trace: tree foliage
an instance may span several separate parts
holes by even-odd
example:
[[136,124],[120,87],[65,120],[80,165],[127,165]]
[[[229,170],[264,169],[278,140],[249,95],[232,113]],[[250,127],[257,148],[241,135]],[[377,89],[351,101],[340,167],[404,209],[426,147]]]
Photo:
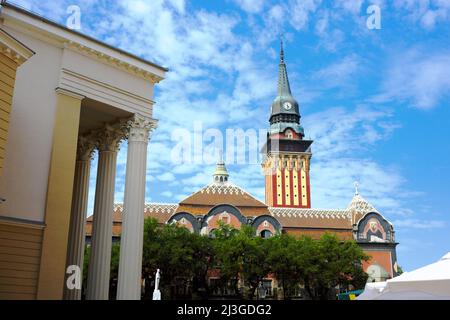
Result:
[[[143,260],[143,277],[145,281],[145,297],[151,299],[154,283],[154,277],[157,269],[161,270],[160,288],[165,299],[187,298],[208,299],[212,292],[208,282],[209,274],[214,271],[220,278],[219,284],[223,287],[232,284],[237,298],[253,299],[264,278],[272,277],[277,279],[279,288],[283,288],[281,298],[290,299],[300,286],[304,289],[305,295],[311,299],[326,299],[333,298],[332,289],[337,287],[346,288],[363,288],[367,279],[367,274],[363,272],[361,263],[368,258],[354,240],[343,241],[331,234],[325,234],[318,240],[307,237],[296,237],[286,234],[281,234],[265,239],[258,236],[252,227],[244,225],[239,231],[228,225],[221,224],[208,237],[192,233],[187,229],[173,224],[160,224],[156,219],[146,219],[144,227]],[[117,278],[119,255],[119,245],[113,245],[111,264],[111,278]],[[180,287],[190,287],[189,297],[178,291]],[[87,270],[87,260],[83,269]],[[85,254],[89,256],[89,249]]]

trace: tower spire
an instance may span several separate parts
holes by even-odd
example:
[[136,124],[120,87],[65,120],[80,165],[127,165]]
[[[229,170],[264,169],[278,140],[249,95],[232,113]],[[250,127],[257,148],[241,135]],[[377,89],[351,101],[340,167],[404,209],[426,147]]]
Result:
[[280,61],[279,68],[278,87],[278,91],[277,89],[278,96],[291,96],[291,92],[287,71],[285,61],[283,43],[282,37],[280,40]]
[[280,40],[280,64],[284,63],[284,55],[283,40],[281,35]]

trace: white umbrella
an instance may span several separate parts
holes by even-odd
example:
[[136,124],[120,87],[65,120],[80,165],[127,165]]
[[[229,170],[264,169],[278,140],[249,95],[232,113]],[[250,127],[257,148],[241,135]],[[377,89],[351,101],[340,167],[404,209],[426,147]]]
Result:
[[450,252],[437,262],[410,272],[405,273],[399,276],[382,283],[371,283],[367,284],[365,290],[357,299],[360,300],[407,300],[411,299],[424,300],[450,300]]

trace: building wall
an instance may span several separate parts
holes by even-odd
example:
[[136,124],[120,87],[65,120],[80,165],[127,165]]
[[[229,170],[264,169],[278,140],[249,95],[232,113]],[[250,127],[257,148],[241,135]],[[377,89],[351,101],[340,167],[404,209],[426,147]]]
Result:
[[16,220],[0,219],[0,300],[11,299],[17,300],[20,299],[36,299],[37,287],[40,263],[41,248],[43,233],[43,225]]
[[394,276],[394,272],[392,262],[392,258],[391,251],[388,250],[384,251],[379,251],[367,250],[368,249],[364,250],[365,253],[370,256],[370,260],[366,262],[364,260],[363,263],[363,270],[366,271],[368,267],[374,264],[377,264],[384,268],[389,274],[391,278],[392,277]]
[[27,35],[6,26],[1,26],[4,30],[34,50],[37,53],[17,70],[10,120],[9,135],[6,147],[8,151],[4,164],[3,176],[0,180],[0,195],[7,200],[0,207],[0,216],[20,218],[34,221],[43,222],[44,218],[53,134],[57,95],[54,90],[57,87],[62,54],[62,49],[41,40]]

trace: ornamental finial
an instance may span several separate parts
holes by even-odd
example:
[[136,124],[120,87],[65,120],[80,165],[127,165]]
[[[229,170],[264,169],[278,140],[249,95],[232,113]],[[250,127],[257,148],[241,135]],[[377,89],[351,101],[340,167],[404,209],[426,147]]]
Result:
[[360,185],[361,184],[357,181],[354,182],[355,191],[355,195],[359,195],[359,190],[358,190]]

